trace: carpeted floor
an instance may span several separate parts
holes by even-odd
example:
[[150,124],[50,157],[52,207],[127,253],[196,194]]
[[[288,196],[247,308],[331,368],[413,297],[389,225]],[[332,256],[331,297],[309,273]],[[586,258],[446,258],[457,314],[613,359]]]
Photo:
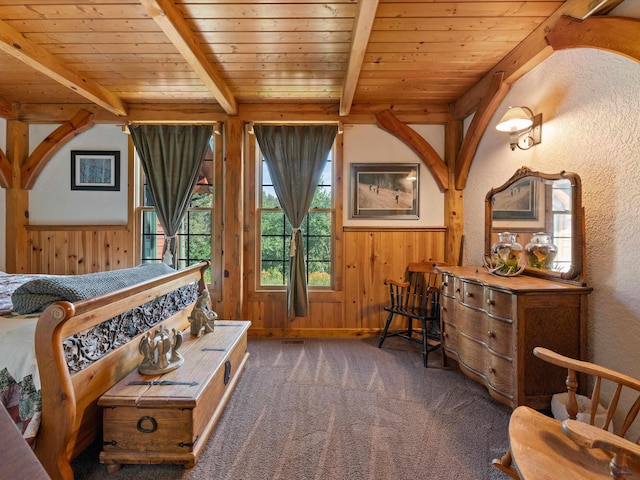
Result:
[[73,463],[76,479],[144,480],[186,479],[229,480],[330,480],[399,479],[495,480],[508,478],[490,465],[491,460],[506,450],[508,421],[511,410],[491,399],[485,389],[457,371],[440,368],[440,352],[430,354],[430,368],[422,367],[420,347],[397,337],[387,339],[382,349],[377,348],[377,338],[284,340],[249,337],[250,356],[247,368],[196,466],[189,470],[173,465],[127,465],[110,476],[98,461],[99,444],[88,450]]

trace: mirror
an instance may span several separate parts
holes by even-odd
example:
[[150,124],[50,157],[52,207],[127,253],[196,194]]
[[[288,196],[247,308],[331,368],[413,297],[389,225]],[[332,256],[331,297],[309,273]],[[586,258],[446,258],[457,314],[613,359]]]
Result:
[[[574,173],[562,172],[558,174],[548,174],[532,171],[526,167],[521,167],[505,184],[489,191],[485,200],[485,255],[490,259],[492,247],[499,242],[499,233],[509,232],[516,235],[516,241],[525,249],[521,263],[524,267],[523,274],[554,280],[582,284],[583,280],[583,253],[584,249],[582,195],[580,177]],[[547,257],[536,258],[537,254],[547,250],[538,242],[546,237],[557,249],[556,254],[550,256],[549,262],[544,261]]]

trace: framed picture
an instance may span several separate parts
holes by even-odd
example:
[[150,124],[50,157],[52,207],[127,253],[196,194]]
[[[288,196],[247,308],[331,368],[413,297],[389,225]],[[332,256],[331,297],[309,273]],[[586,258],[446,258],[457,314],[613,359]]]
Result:
[[507,189],[493,195],[493,220],[534,220],[538,218],[537,199],[537,183],[527,177],[512,185]]
[[351,164],[351,187],[350,218],[415,219],[419,219],[419,164],[379,163],[372,164]]
[[120,151],[71,151],[71,190],[120,191]]

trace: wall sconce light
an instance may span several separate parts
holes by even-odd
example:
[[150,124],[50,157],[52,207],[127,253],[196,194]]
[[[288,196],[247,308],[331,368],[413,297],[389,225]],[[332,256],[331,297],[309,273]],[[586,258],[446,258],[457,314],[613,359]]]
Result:
[[254,129],[254,124],[253,122],[249,122],[247,132],[249,135],[253,135],[255,134]]
[[218,122],[215,122],[213,125],[213,133],[216,135],[221,135],[221,130]]
[[523,150],[526,150],[537,144],[541,143],[542,114],[535,115],[528,107],[522,106],[520,107],[510,107],[496,127],[496,130],[509,133],[509,139],[510,147],[512,151],[517,147]]
[[416,181],[417,179],[417,171],[414,169],[412,169],[409,173],[407,177],[407,180],[412,181]]

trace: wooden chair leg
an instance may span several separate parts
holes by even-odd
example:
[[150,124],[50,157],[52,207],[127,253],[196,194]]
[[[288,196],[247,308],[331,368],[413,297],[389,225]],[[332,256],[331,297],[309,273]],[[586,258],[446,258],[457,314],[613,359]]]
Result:
[[515,469],[512,465],[512,454],[509,448],[506,453],[502,457],[498,459],[498,458],[492,460],[492,465],[499,469],[504,473],[517,480],[521,480],[520,477]]
[[422,323],[422,351],[424,367],[426,368],[428,365],[428,352],[429,354],[428,348],[427,325],[428,323],[424,318],[421,323]]
[[378,348],[381,348],[385,339],[390,325],[394,315],[391,311],[387,318],[385,326],[381,335],[379,343]]

